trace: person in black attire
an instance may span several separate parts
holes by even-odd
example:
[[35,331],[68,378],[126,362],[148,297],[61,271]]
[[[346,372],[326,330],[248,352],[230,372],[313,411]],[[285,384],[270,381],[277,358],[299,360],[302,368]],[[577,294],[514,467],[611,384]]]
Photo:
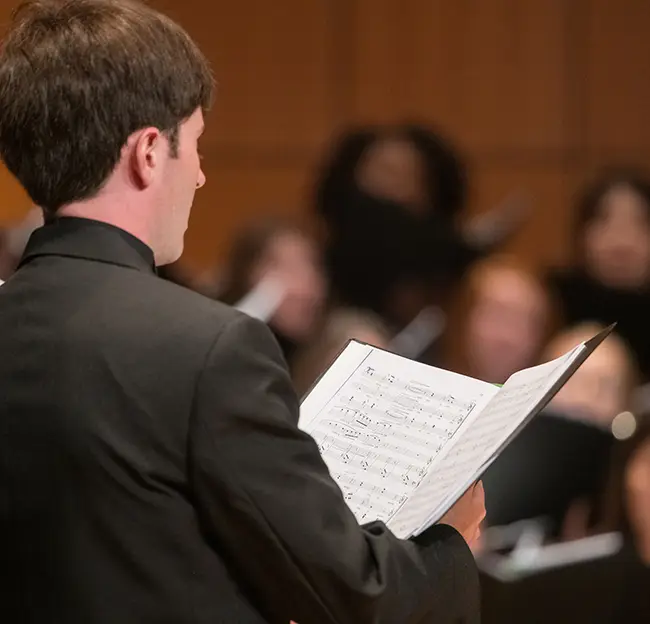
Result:
[[291,363],[298,351],[313,339],[322,322],[327,290],[320,252],[315,240],[291,220],[277,217],[270,217],[255,221],[236,235],[227,258],[215,296],[219,300],[230,305],[237,304],[267,278],[273,279],[282,290],[281,298],[272,314],[265,320],[281,347],[287,361]]
[[313,439],[298,428],[299,405],[278,346],[264,324],[215,301],[157,277],[154,269],[179,259],[195,193],[205,182],[197,146],[214,88],[209,65],[192,40],[177,24],[140,2],[121,0],[33,0],[20,6],[0,49],[0,157],[47,216],[45,225],[33,232],[17,271],[0,290],[0,620],[19,624],[257,624],[268,623],[407,624],[478,621],[478,577],[468,542],[475,540],[484,512],[482,485],[471,488],[440,523],[412,542],[398,539],[380,522],[360,527],[331,477]]
[[650,585],[650,414],[636,415],[636,428],[631,436],[619,443],[613,450],[609,472],[602,488],[591,497],[586,497],[575,509],[568,519],[566,531],[568,539],[615,531],[620,532],[625,540],[623,549],[615,559],[622,570],[621,582],[618,587],[618,606],[611,620],[612,624],[620,622],[639,624],[650,621],[650,595],[647,590]]
[[323,171],[317,187],[316,207],[328,230],[326,261],[335,298],[343,305],[370,309],[400,327],[406,324],[428,303],[444,303],[449,288],[473,262],[497,245],[517,225],[511,209],[474,223],[471,228],[461,229],[457,220],[467,200],[467,175],[464,163],[449,142],[441,136],[419,125],[394,127],[352,130],[340,139]]
[[589,561],[564,562],[551,569],[542,568],[533,574],[505,580],[488,572],[482,574],[483,617],[487,623],[512,624],[522,622],[574,624],[644,624],[650,621],[650,595],[647,590],[650,585],[650,421],[646,415],[622,414],[615,423],[614,430],[619,437],[631,436],[620,442],[608,432],[548,411],[537,416],[490,468],[484,478],[486,491],[497,503],[493,513],[506,523],[541,515],[545,517],[545,538],[552,542],[568,542],[602,534],[618,533],[623,538],[620,550],[605,557]]
[[[503,452],[484,475],[485,489],[493,502],[487,516],[487,524],[494,526],[506,525],[517,521],[544,517],[548,537],[557,538],[563,534],[565,519],[577,501],[594,498],[602,489],[604,476],[608,470],[615,441],[612,430],[631,417],[632,394],[637,376],[635,363],[628,347],[617,334],[611,333],[552,399],[550,403]],[[559,332],[549,343],[540,358],[541,362],[552,361],[606,328],[590,322]]]
[[650,332],[647,327],[650,316],[650,181],[641,174],[630,170],[618,170],[606,173],[587,189],[578,204],[574,230],[574,259],[570,268],[551,271],[549,284],[561,306],[561,312],[566,325],[572,325],[585,321],[595,321],[606,324],[617,322],[617,331],[628,343],[634,352],[644,381],[648,381],[650,376]]

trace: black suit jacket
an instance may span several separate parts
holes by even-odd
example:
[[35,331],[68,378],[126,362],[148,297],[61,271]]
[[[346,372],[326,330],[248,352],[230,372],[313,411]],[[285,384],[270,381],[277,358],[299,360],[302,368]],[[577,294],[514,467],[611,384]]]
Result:
[[312,439],[297,428],[299,406],[277,345],[265,326],[233,310],[157,277],[149,248],[120,230],[92,220],[62,219],[35,232],[18,272],[0,288],[0,618],[3,622],[62,624],[247,624],[295,620],[301,624],[337,623],[476,622],[478,618],[478,580],[472,557],[463,539],[450,527],[436,526],[415,543],[397,540],[382,524],[359,527],[327,470]]

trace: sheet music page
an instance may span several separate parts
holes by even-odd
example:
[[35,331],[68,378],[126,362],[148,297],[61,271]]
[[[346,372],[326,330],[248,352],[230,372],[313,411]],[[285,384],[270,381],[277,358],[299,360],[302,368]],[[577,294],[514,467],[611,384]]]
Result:
[[465,424],[472,420],[497,392],[498,388],[486,383],[418,363],[387,352],[352,342],[301,405],[300,427],[315,439],[328,468],[341,489],[345,499],[360,523],[376,520],[387,522],[405,505],[427,473],[434,460],[450,443]]
[[475,481],[488,461],[543,399],[551,388],[569,368],[585,347],[581,345],[559,358],[544,364],[520,371],[512,376],[445,454],[439,457],[428,476],[403,510],[393,518],[389,526],[397,535],[412,536],[407,532],[417,525],[415,535],[440,519],[449,506]]

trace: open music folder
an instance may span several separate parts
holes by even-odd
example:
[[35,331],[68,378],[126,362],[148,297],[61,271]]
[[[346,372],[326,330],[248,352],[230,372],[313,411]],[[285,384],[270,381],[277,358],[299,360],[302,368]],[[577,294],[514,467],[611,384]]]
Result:
[[301,402],[299,427],[314,438],[330,471],[359,522],[383,521],[400,539],[414,537],[441,519],[446,512],[483,473],[528,421],[540,411],[612,330],[613,325],[556,360],[517,372],[501,387],[419,363],[357,341],[350,341],[331,366],[321,377]]

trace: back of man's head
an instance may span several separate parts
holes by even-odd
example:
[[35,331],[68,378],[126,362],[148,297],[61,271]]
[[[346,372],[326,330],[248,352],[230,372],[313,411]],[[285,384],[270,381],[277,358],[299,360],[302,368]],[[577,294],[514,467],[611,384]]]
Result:
[[98,193],[120,160],[122,149],[131,134],[145,127],[153,126],[167,135],[174,155],[179,124],[199,108],[208,109],[212,99],[213,81],[207,61],[184,30],[171,20],[143,4],[130,0],[33,0],[22,3],[14,13],[13,20],[0,51],[0,157],[21,183],[35,203],[51,213],[65,205],[90,199]]

